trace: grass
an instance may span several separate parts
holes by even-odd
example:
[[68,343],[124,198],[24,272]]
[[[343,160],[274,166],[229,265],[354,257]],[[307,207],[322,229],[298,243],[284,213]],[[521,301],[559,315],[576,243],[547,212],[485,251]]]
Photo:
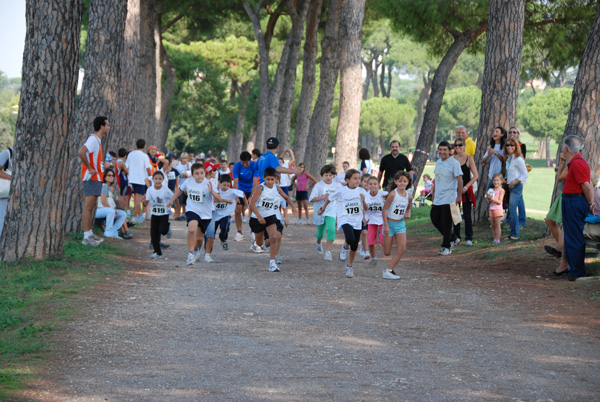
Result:
[[36,366],[42,362],[41,358],[47,350],[48,335],[66,321],[72,319],[78,312],[73,308],[72,301],[75,296],[107,275],[120,272],[122,266],[115,257],[124,253],[123,249],[110,244],[103,244],[95,248],[84,246],[80,243],[81,236],[72,236],[65,241],[64,257],[41,260],[25,259],[18,263],[0,263],[0,400],[11,399],[15,391],[21,389],[26,381],[35,373]]

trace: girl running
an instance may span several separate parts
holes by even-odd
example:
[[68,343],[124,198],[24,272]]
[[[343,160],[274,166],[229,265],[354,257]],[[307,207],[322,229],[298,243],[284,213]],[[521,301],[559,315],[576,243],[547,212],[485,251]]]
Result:
[[305,171],[306,167],[304,163],[302,162],[298,164],[298,167],[302,169],[301,173],[293,177],[291,183],[297,182],[296,199],[298,207],[298,218],[297,224],[303,224],[302,215],[302,209],[304,208],[305,212],[306,224],[309,224],[308,203],[308,191],[309,187],[308,180],[310,179],[314,185],[317,181],[314,177]]
[[396,252],[392,257],[387,268],[383,273],[383,279],[389,279],[396,280],[401,278],[393,271],[406,250],[406,227],[404,219],[410,218],[412,201],[412,196],[406,191],[411,187],[412,183],[411,175],[407,172],[403,171],[398,171],[394,177],[393,181],[390,185],[390,194],[388,195],[382,211],[384,226],[384,254],[388,257],[391,253],[392,243],[395,238],[397,247]]
[[345,267],[346,277],[351,278],[354,276],[352,266],[358,247],[360,240],[362,226],[365,221],[364,212],[366,208],[364,192],[359,188],[361,177],[357,169],[351,169],[346,172],[345,179],[347,186],[341,187],[329,196],[325,203],[318,211],[319,216],[323,214],[330,202],[337,201],[336,211],[337,213],[338,230],[343,230],[346,242],[349,246],[349,250],[344,246],[339,256],[342,261],[347,259]]
[[[316,237],[316,250],[318,254],[323,254],[323,247],[321,242],[327,230],[327,250],[324,257],[325,261],[332,261],[332,256],[331,254],[333,243],[335,239],[335,229],[336,213],[335,204],[332,202],[322,214],[313,214],[313,223],[317,226]],[[338,183],[333,181],[336,176],[336,170],[334,165],[325,165],[320,172],[323,179],[315,185],[310,195],[310,202],[313,202],[313,209],[318,211],[325,203],[329,196],[342,186]]]
[[500,244],[501,230],[501,222],[503,215],[503,205],[502,201],[504,197],[505,191],[502,187],[503,177],[501,173],[498,173],[493,176],[492,180],[493,188],[488,190],[486,198],[490,204],[490,216],[492,223],[492,230],[494,243]]
[[368,225],[367,234],[369,252],[371,259],[371,265],[377,265],[377,259],[375,251],[375,247],[379,238],[379,244],[384,245],[383,229],[384,229],[382,212],[388,192],[379,189],[379,183],[376,177],[371,176],[368,181],[369,191],[365,197],[365,201],[368,208],[366,213],[366,217]]

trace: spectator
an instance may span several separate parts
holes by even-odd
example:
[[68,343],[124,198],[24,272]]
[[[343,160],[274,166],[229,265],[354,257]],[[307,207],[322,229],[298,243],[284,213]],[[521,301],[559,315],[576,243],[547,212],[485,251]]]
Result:
[[[462,138],[457,138],[454,143],[454,147],[456,155],[454,157],[459,163],[461,166],[463,182],[465,183],[462,190],[462,200],[463,214],[465,225],[466,246],[472,246],[473,235],[472,210],[476,205],[476,198],[473,189],[473,185],[477,182],[479,175],[473,157],[465,153],[466,143]],[[454,234],[460,239],[460,228],[461,224],[460,223],[454,226]]]
[[[106,218],[104,237],[120,239],[118,231],[124,224],[126,219],[126,215],[125,211],[118,209],[114,198],[116,173],[112,168],[108,168],[105,172],[100,196],[97,202],[96,219]],[[129,232],[126,229],[124,233]]]
[[517,140],[511,138],[506,142],[504,154],[506,157],[507,172],[506,173],[506,183],[509,189],[509,221],[511,230],[508,239],[511,240],[518,240],[520,233],[520,226],[517,211],[518,206],[523,196],[523,186],[528,177],[527,167],[526,169],[525,161],[522,156],[520,147]]
[[257,162],[258,158],[262,155],[261,151],[257,148],[256,148],[251,151],[252,159],[252,161]]
[[[508,138],[517,141],[521,151],[522,157],[525,161],[526,155],[526,145],[520,142],[520,132],[518,128],[514,126],[509,128],[508,134]],[[526,211],[523,197],[522,196],[517,208],[518,218],[519,224],[522,229],[525,229],[526,225]],[[526,162],[527,171],[529,172],[531,170]]]
[[383,187],[386,191],[390,182],[398,171],[405,170],[411,174],[413,169],[408,159],[405,155],[399,153],[400,147],[399,141],[395,140],[390,143],[391,153],[384,156],[381,160],[378,176],[379,184],[383,175],[384,178]]
[[452,231],[453,223],[451,209],[450,205],[454,203],[458,204],[462,198],[462,189],[463,185],[462,172],[460,164],[456,159],[450,157],[450,144],[446,141],[442,141],[438,146],[438,154],[440,158],[437,162],[434,172],[435,177],[431,191],[433,202],[430,217],[433,224],[442,235],[443,239],[440,252],[438,254],[443,256],[452,254],[451,248],[455,246],[455,241],[461,242]]
[[361,174],[361,176],[368,175],[372,175],[373,165],[370,159],[370,155],[369,151],[365,148],[363,148],[359,150],[359,157],[361,160],[361,162],[359,170]]
[[578,136],[570,135],[563,140],[562,151],[567,160],[568,172],[563,189],[562,200],[562,211],[565,257],[568,263],[568,280],[573,281],[580,277],[585,276],[585,240],[583,234],[585,219],[588,211],[594,213],[593,200],[593,190],[590,180],[590,167],[580,153],[581,147],[581,141]]
[[129,209],[131,194],[131,189],[129,185],[128,176],[128,171],[126,163],[128,152],[125,148],[119,148],[117,154],[118,152],[118,158],[116,166],[117,166],[118,176],[119,193],[120,197],[119,198],[122,209],[127,213],[128,217],[130,217],[130,209]]
[[558,226],[562,223],[562,214],[561,210],[562,206],[562,195],[564,183],[569,169],[566,166],[566,158],[562,152],[559,155],[560,161],[558,167],[555,169],[556,173],[556,181],[558,182],[557,197],[551,206],[547,215],[545,221],[557,244],[555,248],[551,246],[547,245],[544,248],[547,253],[561,259],[560,267],[552,273],[556,276],[560,276],[567,273],[568,269],[568,264],[564,255],[564,234],[562,228]]
[[504,159],[504,147],[507,135],[506,129],[498,125],[493,131],[489,146],[485,154],[482,159],[482,163],[484,164],[488,162],[490,163],[488,174],[488,179],[487,190],[493,188],[492,178],[496,174],[501,172]]
[[[11,174],[13,170],[14,156],[14,151],[12,147],[8,148],[0,153],[0,179],[4,179],[10,182],[6,183],[10,186]],[[0,236],[1,236],[3,228],[7,210],[8,200],[8,190],[5,195],[0,200]]]
[[455,128],[456,137],[462,139],[465,143],[465,154],[470,155],[468,156],[474,157],[476,149],[476,143],[469,137],[467,129],[464,125],[460,125]]

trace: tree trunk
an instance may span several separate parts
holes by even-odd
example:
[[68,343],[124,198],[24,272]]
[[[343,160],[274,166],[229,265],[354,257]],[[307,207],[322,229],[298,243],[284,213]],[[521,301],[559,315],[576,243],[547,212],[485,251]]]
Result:
[[550,137],[547,137],[545,141],[545,156],[547,168],[551,166],[550,143]]
[[381,65],[381,71],[379,84],[380,86],[380,90],[383,97],[385,97],[389,98],[390,96],[385,87],[385,80],[386,66],[383,62]]
[[[69,186],[72,190],[66,193],[67,203],[71,212],[64,218],[65,232],[80,232],[83,206],[83,191],[80,174],[82,162],[77,156],[78,148],[84,144],[88,137],[93,131],[92,123],[94,118],[101,115],[107,116],[112,125],[119,108],[118,99],[120,94],[121,64],[121,56],[124,40],[123,36],[127,11],[124,3],[119,0],[91,0],[89,10],[89,17],[88,34],[84,59],[84,79],[82,89],[71,135],[73,147],[69,149],[70,155],[66,160],[65,168],[69,173],[67,177],[70,182]],[[109,150],[108,145],[110,138],[104,138],[104,149]]]
[[[80,143],[72,138],[74,120],[80,49],[80,32],[82,17],[81,3],[77,0],[40,0],[26,2],[26,34],[23,61],[21,95],[17,120],[14,153],[14,170],[3,233],[1,239],[0,256],[3,261],[15,261],[27,256],[39,259],[62,254],[64,246],[64,217],[71,213],[65,194],[71,190],[68,169],[52,168],[64,165],[65,161],[76,157],[71,149]],[[49,169],[40,169],[46,165]]]
[[423,74],[423,80],[424,86],[419,95],[416,107],[417,111],[416,134],[415,140],[415,144],[417,144],[419,139],[419,135],[422,128],[423,120],[423,107],[425,107],[429,98],[431,90],[432,81],[431,77],[432,73],[430,70],[427,74]]
[[477,206],[474,210],[473,216],[474,224],[488,217],[488,204],[483,200],[487,191],[487,180],[489,168],[489,164],[484,165],[481,161],[489,144],[490,135],[496,126],[510,127],[516,119],[516,113],[523,41],[524,16],[525,0],[518,0],[507,2],[503,0],[490,0],[489,24],[487,35],[481,110],[480,115],[477,146],[475,159],[480,178],[477,194]]
[[251,81],[246,81],[239,89],[240,99],[238,112],[236,132],[231,145],[230,149],[228,149],[228,153],[230,161],[236,161],[242,151],[243,141],[245,126],[246,114],[251,87],[250,88]]
[[363,84],[363,92],[362,99],[367,101],[368,97],[368,92],[371,82],[371,77],[373,73],[372,64],[372,59],[367,62],[362,61],[366,71],[365,76],[365,80]]
[[[598,84],[600,80],[600,7],[598,9],[580,64],[573,90],[569,114],[563,137],[570,135],[578,135],[581,139],[583,147],[581,154],[586,160],[594,172],[600,155],[600,141],[598,141],[598,121],[600,121],[600,88]],[[552,201],[556,198],[558,186],[555,184]],[[557,161],[561,150],[560,146],[557,153]]]
[[421,129],[413,158],[412,165],[417,170],[417,179],[414,185],[417,186],[427,160],[428,154],[431,149],[436,129],[448,77],[461,53],[480,35],[484,32],[487,27],[487,21],[482,21],[477,29],[454,34],[454,41],[438,66],[431,84],[431,93],[425,111],[423,119],[423,124]]
[[302,41],[303,27],[311,2],[308,0],[299,0],[296,10],[290,3],[290,10],[295,10],[292,13],[293,26],[290,35],[292,36],[289,54],[285,66],[285,73],[282,92],[279,105],[279,112],[277,130],[277,136],[280,142],[280,149],[283,151],[291,147],[291,122],[297,72],[298,62]]
[[321,168],[325,164],[329,145],[329,136],[334,93],[339,71],[339,33],[341,16],[342,0],[331,0],[324,35],[322,42],[319,92],[310,123],[306,153],[311,156],[307,161],[307,170],[312,174],[318,174]]
[[318,29],[321,16],[322,6],[323,0],[314,0],[311,6],[309,19],[307,20],[306,35],[304,49],[302,87],[299,102],[296,120],[296,126],[294,142],[294,154],[298,161],[305,161],[306,143],[307,139],[315,87],[316,77],[316,60],[318,48]]
[[174,95],[176,80],[176,71],[169,59],[163,44],[160,30],[155,37],[158,49],[157,54],[158,59],[157,66],[157,95],[160,94],[157,98],[156,117],[157,121],[156,130],[156,144],[158,149],[166,151],[164,148],[170,127],[169,105]]
[[373,67],[371,71],[370,79],[372,80],[372,84],[374,93],[374,97],[379,97],[379,88],[377,80],[379,67],[380,63],[377,61],[378,55],[374,58],[373,63]]
[[248,141],[246,145],[246,149],[249,153],[250,152],[254,149],[255,149],[256,139],[256,127],[251,125]]
[[138,84],[136,94],[136,102],[139,109],[136,119],[136,125],[139,130],[140,136],[148,141],[148,145],[157,145],[156,127],[157,123],[156,116],[157,82],[157,72],[156,54],[158,45],[155,41],[155,34],[157,27],[157,0],[141,0],[140,37],[140,46],[138,50],[141,69],[141,73],[138,78]]
[[[362,24],[364,16],[365,0],[345,0],[340,27],[340,47],[341,51],[340,80],[340,111],[337,129],[335,163],[337,169],[341,170],[343,161],[350,161],[352,166],[356,164],[361,104],[361,91],[362,73],[361,50],[362,36],[363,38]],[[377,82],[372,86],[377,87]]]
[[[231,81],[230,98],[230,106],[235,109],[236,103],[236,95],[239,86],[236,80],[232,79]],[[228,141],[227,152],[228,158],[232,159],[232,156],[236,157],[237,155],[234,154],[234,142],[236,139],[236,133],[230,133],[228,136]]]

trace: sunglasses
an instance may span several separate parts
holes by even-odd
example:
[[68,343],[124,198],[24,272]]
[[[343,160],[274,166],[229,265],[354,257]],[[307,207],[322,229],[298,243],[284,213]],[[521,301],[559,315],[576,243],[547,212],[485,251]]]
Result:
[[459,143],[455,143],[454,146],[457,147],[462,147],[466,144]]
[[512,131],[509,131],[510,134],[518,134],[518,131],[510,130]]
[[507,144],[506,147],[516,147],[516,146],[511,144]]

